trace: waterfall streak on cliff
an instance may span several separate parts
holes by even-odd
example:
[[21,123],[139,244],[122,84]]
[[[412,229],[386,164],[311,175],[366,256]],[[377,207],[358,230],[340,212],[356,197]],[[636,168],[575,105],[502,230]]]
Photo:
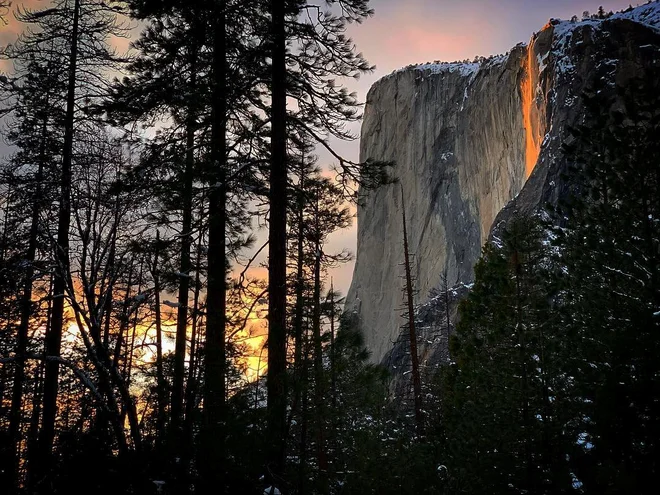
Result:
[[523,124],[525,132],[525,155],[526,177],[529,177],[535,166],[539,156],[540,150],[540,146],[538,136],[538,116],[535,106],[535,80],[534,76],[535,72],[534,59],[534,39],[531,40],[527,50],[527,57],[523,59],[525,66],[525,74],[521,81],[522,110],[523,114]]
[[[449,358],[446,327],[436,316],[442,304],[429,294],[449,280],[466,288],[474,281],[474,267],[488,238],[495,243],[508,222],[517,215],[532,215],[549,204],[556,205],[574,190],[565,172],[573,167],[563,148],[573,129],[581,125],[585,109],[584,95],[609,68],[616,68],[601,85],[612,97],[610,108],[627,108],[620,90],[634,77],[654,77],[660,50],[660,0],[602,20],[588,19],[580,22],[552,20],[530,40],[529,46],[517,45],[506,55],[475,64],[427,64],[407,67],[379,80],[369,91],[361,132],[360,159],[396,162],[395,172],[406,193],[407,228],[416,235],[409,237],[409,249],[418,255],[416,273],[419,307],[416,311],[419,355],[429,356],[429,363],[445,363]],[[397,310],[401,302],[399,274],[393,267],[404,257],[402,222],[396,220],[402,211],[396,186],[385,186],[364,196],[358,207],[357,253],[353,279],[347,298],[345,312],[362,332],[373,363],[388,361],[400,371],[409,366],[410,352],[405,343],[397,344],[402,325]],[[443,342],[436,342],[435,335],[443,335]],[[451,318],[457,314],[454,303]]]

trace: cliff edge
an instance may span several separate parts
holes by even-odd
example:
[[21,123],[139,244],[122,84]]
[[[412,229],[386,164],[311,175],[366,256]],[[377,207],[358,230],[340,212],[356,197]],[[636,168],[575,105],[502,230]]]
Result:
[[[655,2],[603,19],[592,19],[579,22],[552,20],[525,45],[518,45],[505,55],[485,59],[478,63],[423,64],[399,70],[377,81],[368,93],[361,135],[361,159],[394,161],[399,184],[386,186],[363,197],[358,210],[358,236],[356,264],[345,308],[356,316],[374,363],[394,354],[401,329],[403,240],[401,203],[405,200],[408,228],[420,314],[432,314],[428,306],[438,299],[432,293],[442,285],[465,288],[472,282],[474,266],[487,239],[493,235],[493,227],[502,226],[514,211],[532,212],[548,203],[556,203],[570,186],[562,181],[567,164],[562,154],[562,144],[571,138],[569,131],[583,118],[582,95],[592,86],[595,78],[609,77],[613,91],[644,67],[644,58],[660,56],[660,4]],[[446,336],[438,336],[431,324],[421,327],[421,361],[446,355]]]

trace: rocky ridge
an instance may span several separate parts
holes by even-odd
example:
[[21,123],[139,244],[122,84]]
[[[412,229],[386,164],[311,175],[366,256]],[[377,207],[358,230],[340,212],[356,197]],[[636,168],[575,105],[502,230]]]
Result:
[[[347,310],[356,317],[374,362],[384,362],[399,369],[405,368],[407,343],[401,341],[402,274],[403,248],[401,201],[405,202],[417,293],[421,359],[428,367],[449,358],[446,343],[452,324],[437,316],[450,314],[454,322],[457,302],[473,279],[473,269],[484,243],[517,211],[532,213],[547,204],[557,203],[571,186],[563,177],[568,164],[562,153],[562,145],[571,140],[570,129],[580,123],[583,116],[582,95],[589,92],[597,78],[605,78],[615,106],[616,91],[660,55],[660,4],[655,2],[603,19],[591,19],[578,22],[552,20],[525,45],[518,45],[505,55],[488,58],[479,63],[422,64],[401,69],[379,80],[368,93],[361,137],[361,159],[393,161],[400,184],[386,186],[364,197],[358,209],[358,248],[353,280],[347,299]],[[439,290],[450,286],[452,297],[439,297]]]

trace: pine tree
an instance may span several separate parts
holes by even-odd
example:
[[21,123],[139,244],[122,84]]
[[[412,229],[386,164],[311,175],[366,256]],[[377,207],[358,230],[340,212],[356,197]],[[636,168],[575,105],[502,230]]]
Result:
[[[8,419],[10,450],[11,478],[12,490],[26,479],[29,492],[67,492],[83,482],[93,489],[115,492],[139,489],[147,474],[165,480],[169,491],[222,491],[247,484],[237,473],[255,480],[261,475],[243,459],[259,459],[265,449],[270,482],[285,487],[288,394],[274,395],[273,390],[285,391],[288,371],[288,315],[296,321],[297,366],[305,368],[300,411],[293,407],[290,413],[307,419],[310,433],[302,451],[314,453],[314,488],[332,491],[337,425],[331,413],[339,407],[341,358],[337,355],[336,304],[322,299],[326,269],[350,258],[347,253],[330,254],[323,249],[330,233],[350,223],[343,202],[359,184],[375,186],[382,168],[346,161],[331,149],[329,137],[352,138],[343,125],[359,118],[357,99],[331,80],[371,70],[344,35],[347,24],[371,15],[364,1],[342,2],[342,16],[329,11],[305,19],[300,13],[317,7],[298,0],[269,10],[268,2],[56,0],[49,9],[19,12],[22,20],[30,26],[8,53],[24,65],[16,77],[1,79],[2,89],[14,91],[11,112],[16,118],[14,140],[20,150],[2,172],[2,320],[15,339],[0,339],[12,365],[0,367],[0,404],[6,404],[11,379],[13,402]],[[269,293],[271,325],[269,383],[271,413],[255,422],[270,425],[269,441],[258,440],[255,452],[241,459],[226,450],[249,432],[230,431],[230,424],[244,427],[238,406],[228,403],[240,382],[244,348],[235,341],[254,307],[240,298],[251,293],[257,302]],[[251,244],[250,219],[264,213],[259,201],[267,196],[272,241],[270,291],[261,284],[227,286],[227,273],[242,248]],[[286,257],[287,216],[293,209],[287,196],[295,192],[293,148],[312,141],[330,149],[338,160],[339,185],[321,177],[316,169],[301,171],[299,237],[302,256]],[[148,27],[135,45],[139,53],[130,63],[130,78],[107,84],[123,62],[105,45],[110,35],[125,34],[116,21],[126,4]],[[288,262],[298,263],[306,280],[298,304],[308,306],[288,314]],[[175,312],[177,325],[174,353],[167,352],[168,319]],[[154,137],[140,134],[139,128],[157,127]],[[28,273],[20,273],[21,259],[28,259]],[[278,28],[264,32],[274,19]],[[165,298],[176,291],[176,303]],[[47,334],[44,358],[42,336]],[[287,98],[297,101],[287,109]]]
[[480,493],[486,488],[494,493],[509,493],[513,490],[537,493],[563,493],[571,487],[566,462],[562,458],[567,439],[563,438],[560,393],[567,387],[556,356],[561,340],[558,328],[554,326],[551,302],[555,295],[553,266],[544,231],[535,219],[518,218],[510,222],[499,241],[485,247],[483,256],[475,268],[475,285],[460,309],[460,319],[449,349],[455,362],[443,371],[444,381],[441,397],[445,455],[451,489],[464,493]]
[[[290,196],[296,200],[289,207],[289,249],[291,253],[289,265],[290,278],[295,282],[290,284],[289,296],[291,301],[288,320],[292,329],[290,337],[293,341],[292,403],[288,421],[291,436],[298,448],[298,471],[290,476],[296,479],[296,490],[301,493],[305,492],[309,476],[313,476],[318,490],[328,490],[331,462],[330,441],[333,415],[328,405],[329,383],[326,362],[328,358],[327,333],[323,333],[326,317],[334,321],[327,307],[328,301],[321,296],[326,279],[327,269],[351,259],[347,252],[329,253],[325,247],[328,237],[333,233],[350,225],[351,217],[344,203],[343,190],[330,179],[323,176],[320,168],[315,165],[316,157],[298,136],[293,136],[293,142],[301,148],[300,156],[291,156],[292,169],[298,180],[289,184]],[[315,460],[316,471],[311,470],[308,461],[310,452]],[[301,425],[293,427],[294,421]]]
[[558,245],[563,250],[565,263],[565,303],[563,322],[570,333],[572,350],[567,374],[574,377],[575,418],[571,425],[571,434],[579,447],[573,455],[574,473],[584,491],[592,493],[609,493],[631,490],[646,494],[648,484],[657,471],[652,460],[657,454],[660,413],[656,403],[659,392],[657,360],[651,357],[658,352],[658,309],[660,305],[658,250],[660,243],[658,190],[660,179],[656,158],[660,125],[657,114],[658,62],[646,61],[644,70],[632,76],[625,86],[604,86],[604,78],[598,78],[585,96],[586,113],[584,124],[574,131],[576,140],[566,151],[576,165],[572,177],[578,192],[565,206],[563,213],[568,219],[566,228],[558,232]]
[[[357,184],[372,188],[388,179],[383,164],[377,163],[360,164],[344,159],[329,143],[329,136],[347,140],[353,137],[345,128],[346,123],[359,119],[358,103],[354,95],[336,84],[336,77],[355,77],[372,69],[360,54],[355,53],[352,41],[344,35],[349,22],[360,22],[372,14],[367,1],[361,0],[341,3],[341,16],[329,10],[317,12],[318,7],[301,0],[292,0],[281,5],[278,1],[270,3],[271,93],[271,139],[269,199],[270,210],[269,243],[269,369],[268,375],[269,405],[269,436],[272,446],[270,461],[274,474],[270,479],[273,484],[280,484],[284,465],[285,439],[286,342],[286,213],[287,207],[286,186],[287,176],[286,155],[287,132],[300,135],[327,149],[338,162],[339,179],[348,192]],[[290,109],[287,114],[287,97],[296,102],[296,110]],[[300,15],[308,11],[313,11],[312,16]],[[287,51],[287,43],[296,48]],[[330,8],[337,2],[329,2]]]
[[[60,357],[64,312],[64,296],[67,273],[69,269],[69,232],[71,209],[70,204],[71,172],[73,148],[74,113],[76,81],[76,75],[78,67],[78,49],[80,22],[80,0],[76,0],[73,9],[73,20],[71,30],[71,43],[69,51],[69,66],[68,71],[64,141],[62,155],[57,238],[55,252],[56,268],[53,289],[55,298],[51,318],[50,331],[46,338],[46,356]],[[39,469],[46,475],[51,467],[52,448],[55,435],[55,420],[57,412],[57,402],[59,371],[59,363],[50,360],[46,365],[44,388],[43,413],[43,423],[39,438]]]
[[[253,4],[235,10],[231,2],[131,2],[137,15],[148,19],[150,23],[137,44],[143,53],[129,67],[133,75],[115,86],[114,98],[107,106],[110,116],[124,125],[137,121],[152,126],[159,115],[167,115],[174,123],[170,128],[162,128],[146,154],[142,168],[161,174],[165,170],[172,170],[172,177],[155,188],[156,197],[169,212],[161,217],[163,226],[171,225],[174,218],[180,218],[180,232],[170,241],[179,245],[177,321],[177,332],[169,441],[172,461],[190,448],[191,408],[183,418],[183,398],[192,408],[193,364],[194,356],[191,347],[186,392],[184,388],[186,346],[188,329],[192,327],[197,334],[196,314],[202,283],[206,285],[206,321],[204,415],[204,433],[200,436],[205,454],[199,456],[201,470],[208,488],[222,483],[217,465],[224,464],[222,450],[224,411],[227,326],[226,315],[228,257],[252,241],[245,233],[249,222],[247,185],[244,176],[250,175],[250,166],[260,158],[248,155],[255,149],[252,140],[261,138],[258,134],[246,131],[259,120],[252,121],[247,105],[253,96],[249,81],[255,75],[244,68],[251,66],[243,60],[252,56],[250,51]],[[191,274],[191,248],[196,230],[200,243],[203,230],[208,232],[208,255],[204,280],[200,278],[199,261],[196,272],[195,307],[188,311]],[[187,477],[189,454],[184,454],[184,461],[177,463],[181,479]],[[199,206],[202,214],[194,216],[192,211]]]
[[[6,54],[17,61],[18,73],[12,84],[17,91],[28,91],[30,80],[36,76],[31,69],[45,67],[58,58],[57,64],[52,64],[51,79],[46,96],[50,110],[42,116],[39,127],[42,131],[55,123],[62,126],[62,140],[58,146],[51,144],[39,146],[36,138],[31,144],[26,138],[20,137],[23,154],[35,153],[50,156],[54,147],[61,156],[58,200],[59,212],[57,239],[53,251],[55,279],[53,288],[55,295],[50,319],[46,353],[48,357],[44,384],[43,425],[39,442],[39,461],[33,465],[41,471],[33,479],[43,478],[48,473],[55,428],[64,301],[69,294],[69,230],[71,219],[71,192],[74,163],[74,133],[81,133],[81,108],[97,98],[102,90],[98,68],[102,63],[112,70],[117,60],[105,44],[106,36],[122,32],[116,21],[116,10],[104,4],[100,5],[92,1],[67,2],[63,0],[42,11],[21,10],[18,15],[18,20],[28,25],[16,44],[12,45]],[[77,104],[78,98],[86,98],[85,105]],[[58,133],[46,137],[52,141]],[[27,313],[23,321],[30,319]],[[41,86],[35,92],[44,90]]]
[[[20,452],[20,435],[26,362],[29,340],[28,335],[35,311],[33,293],[35,280],[42,277],[40,261],[46,248],[43,232],[45,228],[42,222],[42,216],[50,216],[47,211],[48,198],[53,199],[53,188],[48,186],[54,178],[58,149],[58,139],[62,135],[55,122],[58,114],[56,101],[60,66],[56,58],[41,65],[35,61],[28,62],[24,79],[13,85],[16,100],[10,115],[15,119],[7,138],[20,149],[13,157],[6,172],[17,178],[21,176],[20,170],[24,167],[33,169],[27,179],[23,178],[15,187],[20,190],[21,204],[16,203],[17,221],[25,216],[28,231],[26,251],[24,257],[25,269],[20,306],[20,321],[17,331],[17,342],[10,422],[10,437],[16,451],[12,454],[14,467],[13,484],[17,487]],[[13,236],[18,238],[18,224]],[[5,176],[5,180],[11,180],[9,176]]]

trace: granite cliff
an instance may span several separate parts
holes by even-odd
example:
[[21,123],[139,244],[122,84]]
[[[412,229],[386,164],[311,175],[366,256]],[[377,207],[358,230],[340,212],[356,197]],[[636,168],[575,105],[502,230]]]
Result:
[[[582,97],[592,89],[597,78],[605,78],[616,107],[616,90],[660,56],[660,4],[654,2],[607,18],[578,21],[552,20],[525,45],[517,45],[509,53],[472,63],[440,63],[409,66],[379,80],[368,93],[361,135],[361,159],[393,161],[400,183],[382,188],[363,197],[358,212],[358,247],[353,279],[347,299],[347,310],[355,314],[375,363],[387,358],[390,365],[404,359],[404,348],[396,345],[401,329],[403,243],[401,205],[405,201],[411,251],[415,254],[414,264],[421,333],[420,337],[422,362],[439,361],[447,357],[446,340],[451,323],[443,326],[439,312],[454,320],[457,301],[473,280],[473,268],[483,245],[515,211],[533,212],[549,203],[556,203],[570,186],[562,174],[568,165],[562,153],[562,145],[571,139],[570,129],[581,122],[584,115]],[[455,287],[440,297],[436,291],[443,286]]]

